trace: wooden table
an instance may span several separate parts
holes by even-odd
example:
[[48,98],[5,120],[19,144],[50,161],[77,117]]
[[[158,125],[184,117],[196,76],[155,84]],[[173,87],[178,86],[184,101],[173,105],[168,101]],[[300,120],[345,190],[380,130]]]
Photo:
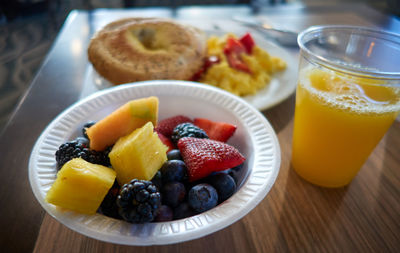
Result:
[[[0,248],[2,252],[178,252],[375,252],[400,252],[400,124],[397,120],[377,147],[352,183],[346,187],[337,189],[327,189],[314,186],[302,180],[292,169],[290,164],[294,106],[294,95],[275,107],[263,112],[276,131],[281,146],[282,162],[279,175],[273,188],[261,203],[241,220],[222,230],[196,240],[166,246],[130,247],[106,243],[92,239],[70,230],[45,213],[32,194],[28,179],[28,161],[31,149],[40,133],[53,118],[72,103],[94,91],[94,87],[88,87],[87,73],[88,67],[86,48],[93,32],[106,22],[127,15],[163,16],[203,24],[222,26],[227,29],[231,15],[254,15],[273,24],[299,31],[310,25],[323,24],[343,24],[372,26],[400,33],[400,23],[398,19],[383,15],[365,6],[356,4],[310,6],[294,5],[265,8],[256,15],[246,6],[210,7],[189,7],[174,9],[153,9],[78,11],[71,13],[41,68],[0,137],[0,202]],[[298,49],[288,49],[297,58]],[[239,26],[231,23],[232,29]]]

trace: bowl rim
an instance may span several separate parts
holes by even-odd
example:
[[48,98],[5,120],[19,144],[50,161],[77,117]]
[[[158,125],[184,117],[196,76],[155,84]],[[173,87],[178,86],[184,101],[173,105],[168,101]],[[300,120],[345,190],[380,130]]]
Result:
[[[236,96],[218,88],[187,81],[167,80],[155,80],[127,84],[114,87],[97,92],[73,104],[57,116],[44,130],[34,145],[29,161],[29,181],[35,197],[46,211],[53,217],[69,228],[75,231],[92,238],[112,243],[136,246],[163,245],[177,243],[196,239],[227,227],[240,219],[252,210],[263,200],[274,184],[280,169],[281,157],[280,148],[277,136],[269,122],[257,109],[242,99]],[[58,148],[56,138],[65,140],[60,132],[69,126],[63,126],[63,121],[70,120],[77,114],[82,113],[88,108],[100,106],[104,103],[109,103],[108,98],[118,99],[122,96],[130,96],[129,92],[138,92],[134,95],[157,93],[160,89],[163,96],[173,91],[183,94],[190,94],[195,97],[211,103],[222,103],[225,107],[233,108],[242,121],[248,124],[246,128],[251,135],[251,143],[254,143],[254,156],[253,167],[241,187],[231,198],[208,211],[188,218],[166,222],[158,222],[143,224],[132,224],[107,217],[98,213],[94,215],[85,215],[76,213],[72,211],[60,210],[54,206],[45,202],[43,195],[43,183],[48,189],[55,179],[55,175],[39,175],[44,178],[38,178],[38,168],[42,167],[51,174],[55,174],[55,160],[52,165],[48,159],[54,159],[54,153],[49,152],[49,144]]]

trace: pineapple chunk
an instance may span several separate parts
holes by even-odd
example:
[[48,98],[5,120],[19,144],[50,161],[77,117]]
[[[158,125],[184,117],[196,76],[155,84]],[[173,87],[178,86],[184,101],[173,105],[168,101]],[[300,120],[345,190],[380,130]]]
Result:
[[66,163],[57,174],[57,178],[48,192],[46,196],[46,202],[81,213],[90,214],[94,214],[97,210],[107,193],[114,183],[116,176],[116,172],[112,169],[101,165],[93,164],[87,162],[81,158],[75,158]]
[[120,185],[130,182],[132,179],[151,180],[167,159],[166,154],[167,148],[160,140],[157,133],[153,132],[153,126],[152,122],[148,122],[142,127],[135,130],[129,135],[122,137],[118,140],[109,154],[110,161],[117,174],[117,180]]

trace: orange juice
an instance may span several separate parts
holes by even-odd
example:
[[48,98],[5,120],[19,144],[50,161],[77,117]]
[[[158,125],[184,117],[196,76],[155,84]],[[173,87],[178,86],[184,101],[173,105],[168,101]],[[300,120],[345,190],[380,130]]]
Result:
[[338,187],[346,185],[352,180],[377,144],[394,121],[400,110],[400,92],[399,88],[381,86],[377,81],[371,81],[371,79],[346,77],[342,74],[315,69],[307,68],[300,72],[296,96],[296,102],[293,139],[292,166],[298,174],[310,182],[321,186],[332,187]]

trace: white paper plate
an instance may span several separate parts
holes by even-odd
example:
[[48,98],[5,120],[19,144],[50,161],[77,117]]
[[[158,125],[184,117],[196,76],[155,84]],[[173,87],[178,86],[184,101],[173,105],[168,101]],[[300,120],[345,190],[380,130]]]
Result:
[[[177,81],[148,81],[118,86],[98,92],[74,104],[63,112],[51,122],[38,139],[31,153],[29,164],[29,178],[32,189],[38,201],[49,214],[68,227],[84,235],[104,241],[114,243],[130,245],[155,245],[176,243],[194,239],[207,235],[228,226],[241,218],[249,212],[264,198],[271,188],[278,174],[281,159],[279,143],[272,127],[263,115],[245,101],[229,93],[216,88],[191,82]],[[228,200],[207,212],[181,220],[137,225],[114,219],[99,214],[91,215],[85,215],[70,211],[63,210],[45,202],[45,195],[56,178],[55,152],[62,143],[80,136],[83,124],[91,120],[99,120],[129,100],[148,96],[156,96],[160,99],[159,114],[161,119],[179,114],[187,115],[192,118],[197,117],[206,117],[212,120],[225,121],[237,125],[237,130],[234,136],[229,140],[230,144],[236,147],[247,158],[240,180],[240,189]]]
[[[284,60],[287,64],[286,70],[273,75],[269,84],[264,88],[253,95],[243,97],[243,99],[250,103],[259,110],[266,110],[280,103],[290,96],[296,90],[297,76],[297,66],[298,60],[285,49],[269,41],[261,36],[257,33],[251,33],[257,45],[268,52],[272,56],[277,56]],[[92,68],[90,68],[88,73],[89,77],[99,89],[109,88],[113,86],[112,84],[101,76]],[[220,31],[205,31],[209,36],[211,35],[222,36],[228,32]],[[238,34],[240,37],[242,34]]]

